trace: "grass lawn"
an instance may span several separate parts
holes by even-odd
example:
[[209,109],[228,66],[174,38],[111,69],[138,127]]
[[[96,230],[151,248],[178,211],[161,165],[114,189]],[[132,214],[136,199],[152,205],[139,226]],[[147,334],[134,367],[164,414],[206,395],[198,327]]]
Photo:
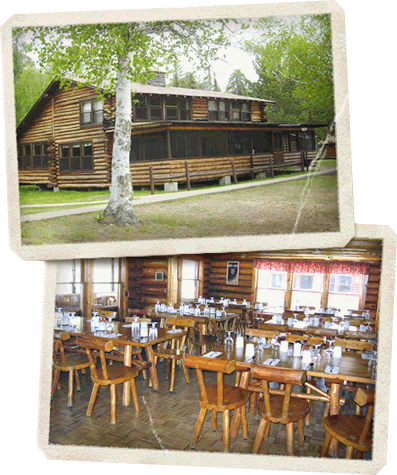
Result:
[[134,210],[139,221],[136,226],[119,227],[104,225],[98,221],[99,213],[92,213],[62,217],[46,220],[21,223],[22,243],[31,245],[71,243],[102,242],[132,240],[227,236],[288,234],[293,232],[296,219],[300,212],[300,218],[296,229],[298,233],[335,232],[339,230],[339,219],[337,185],[337,174],[312,177],[309,188],[305,188],[306,183],[305,179],[248,189],[137,206]]
[[[19,193],[20,205],[43,205],[43,208],[21,208],[21,214],[31,214],[50,210],[52,205],[57,204],[65,204],[69,203],[72,205],[61,207],[67,209],[79,206],[77,203],[87,203],[99,201],[107,201],[110,196],[109,190],[67,190],[63,189],[57,192],[50,190],[40,190],[39,187],[30,185],[22,185],[19,189]],[[324,160],[318,163],[317,170],[324,169],[328,169],[329,167],[336,166],[336,160]],[[207,183],[199,183],[192,183],[192,189],[195,190],[219,187],[216,183],[212,186]],[[150,189],[146,188],[140,189],[134,187],[134,196],[138,197],[150,194]],[[276,178],[301,174],[305,174],[308,172],[295,171],[291,171],[293,172],[276,175]],[[180,184],[178,191],[186,191],[187,189],[185,184]],[[165,192],[161,189],[157,189],[155,194],[161,194]],[[269,180],[271,178],[266,178],[257,181]],[[239,183],[245,183],[248,181],[239,181]]]

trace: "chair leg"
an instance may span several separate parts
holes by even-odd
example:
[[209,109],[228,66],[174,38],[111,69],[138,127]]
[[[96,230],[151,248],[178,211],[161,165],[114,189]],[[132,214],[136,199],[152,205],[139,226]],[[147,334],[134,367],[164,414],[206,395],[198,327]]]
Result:
[[354,447],[352,446],[347,446],[345,456],[346,459],[353,459]]
[[57,369],[54,372],[53,382],[52,386],[51,395],[51,400],[54,396],[59,383],[60,376],[61,370]]
[[230,411],[231,410],[227,409],[223,411],[223,452],[225,453],[229,453],[230,451]]
[[357,451],[356,459],[362,459],[363,453],[364,452]]
[[326,457],[328,453],[329,448],[331,443],[332,437],[330,433],[326,432],[324,442],[320,456],[321,457]]
[[243,437],[244,441],[248,439],[248,429],[246,415],[246,407],[245,405],[246,404],[242,405],[240,409],[241,411],[241,425]]
[[249,402],[249,413],[252,414],[256,414],[257,402],[258,398],[258,394],[257,392],[253,392],[250,397]]
[[305,419],[300,419],[298,422],[298,438],[299,444],[302,448],[304,445],[304,431]]
[[212,411],[212,431],[215,432],[216,432],[217,428],[217,412],[214,408]]
[[287,441],[287,455],[289,456],[293,456],[294,454],[294,433],[293,422],[291,422],[286,424]]
[[139,402],[137,393],[136,386],[135,378],[132,378],[130,382],[131,391],[133,400],[134,407],[137,412],[139,411]]
[[191,449],[193,449],[196,447],[198,439],[200,435],[201,431],[205,418],[207,412],[207,408],[201,408],[197,422],[195,428],[191,444],[190,445]]
[[75,375],[76,387],[77,391],[80,391],[81,389],[79,376],[78,374],[78,370],[75,370]]
[[236,374],[235,386],[239,386],[241,378],[241,372],[239,371],[237,371]]
[[[144,380],[148,379],[147,378],[147,374],[146,370],[142,370],[142,375]],[[137,357],[139,361],[144,362],[143,359],[142,355],[139,352],[137,356]]]
[[99,387],[99,384],[95,383],[92,390],[91,396],[87,410],[87,416],[91,416],[96,399]]
[[114,424],[116,423],[116,385],[112,384],[110,386],[110,393],[111,413],[111,423]]
[[264,437],[265,432],[267,428],[267,425],[270,425],[270,421],[266,420],[262,418],[259,425],[257,433],[255,439],[252,451],[252,454],[258,454]]
[[69,372],[68,391],[68,406],[71,407],[73,406],[73,389],[74,375],[74,371],[72,368]]
[[179,361],[181,361],[181,365],[184,375],[186,383],[190,384],[190,379],[189,374],[188,372],[183,358]]
[[176,360],[174,359],[172,359],[171,375],[170,388],[170,392],[172,392],[174,391],[175,379],[176,363]]
[[323,417],[327,417],[329,415],[330,409],[330,404],[328,401],[325,405],[324,413]]

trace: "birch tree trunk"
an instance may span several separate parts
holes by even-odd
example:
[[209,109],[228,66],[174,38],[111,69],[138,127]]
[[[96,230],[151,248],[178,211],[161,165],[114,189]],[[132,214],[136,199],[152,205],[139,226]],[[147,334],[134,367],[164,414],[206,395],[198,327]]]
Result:
[[120,67],[117,73],[116,90],[116,111],[113,148],[112,155],[112,162],[111,193],[109,202],[102,215],[105,223],[113,223],[119,225],[135,225],[138,221],[134,214],[132,205],[133,195],[132,181],[130,172],[129,161],[131,142],[131,107],[132,103],[131,96],[130,82],[128,78],[128,65],[131,58],[127,55],[119,60]]

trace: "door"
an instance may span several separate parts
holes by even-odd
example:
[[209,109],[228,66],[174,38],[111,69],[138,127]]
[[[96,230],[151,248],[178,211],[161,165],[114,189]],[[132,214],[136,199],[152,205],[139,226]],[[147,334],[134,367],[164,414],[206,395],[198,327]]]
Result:
[[282,136],[282,132],[273,132],[273,151],[274,163],[275,165],[284,163],[284,156],[283,147]]

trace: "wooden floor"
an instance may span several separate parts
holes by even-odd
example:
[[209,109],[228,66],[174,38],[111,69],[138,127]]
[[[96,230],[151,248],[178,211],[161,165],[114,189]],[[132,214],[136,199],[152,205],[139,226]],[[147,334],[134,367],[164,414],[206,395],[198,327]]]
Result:
[[[96,446],[177,450],[190,450],[190,442],[199,412],[198,385],[194,370],[188,370],[192,382],[186,385],[181,368],[177,368],[174,394],[169,392],[169,383],[165,378],[165,364],[161,362],[158,366],[160,389],[157,393],[148,387],[148,380],[143,380],[141,375],[136,379],[140,408],[137,414],[132,404],[128,407],[122,406],[122,384],[117,387],[117,424],[110,424],[110,403],[109,388],[105,387],[100,388],[92,416],[85,416],[92,388],[89,371],[80,377],[81,391],[74,393],[74,404],[72,408],[67,407],[67,378],[65,373],[61,377],[61,389],[57,391],[51,404],[49,442],[53,444],[66,445]],[[325,432],[322,426],[324,404],[316,401],[314,409],[311,414],[310,426],[305,426],[305,440],[304,447],[300,448],[297,439],[297,434],[295,426],[295,456],[319,457],[324,439]],[[218,414],[218,430],[214,433],[211,428],[211,417],[208,413],[195,451],[222,452],[222,416]],[[272,423],[269,440],[262,443],[260,454],[273,455],[286,455],[286,437],[285,426]],[[234,453],[251,453],[260,418],[259,414],[253,415],[247,413],[248,425],[248,440],[243,440],[241,430],[236,438],[231,438],[230,451]],[[346,391],[343,395],[347,400],[343,412],[354,413],[353,396]],[[215,382],[214,374],[206,373],[206,380]],[[344,447],[339,444],[339,457],[344,458]],[[371,452],[364,453],[364,459],[371,459]],[[228,377],[224,381],[233,384],[233,380]]]

